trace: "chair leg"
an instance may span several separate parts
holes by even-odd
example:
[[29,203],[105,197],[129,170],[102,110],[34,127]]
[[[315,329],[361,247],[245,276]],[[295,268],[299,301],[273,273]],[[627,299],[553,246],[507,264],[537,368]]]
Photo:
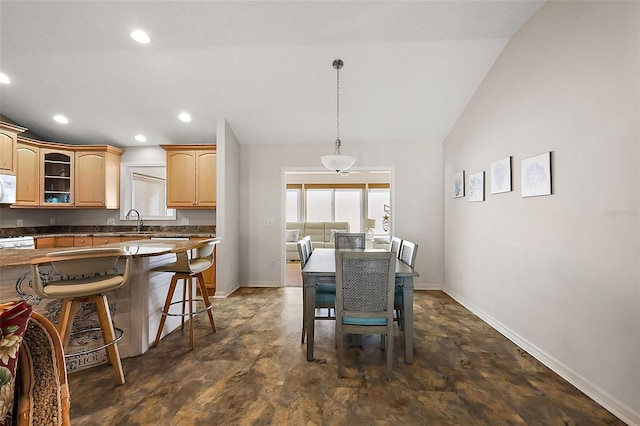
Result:
[[196,279],[199,285],[200,290],[207,312],[213,333],[217,332],[216,331],[215,321],[214,320],[211,307],[211,303],[209,299],[207,291],[203,274],[201,272],[196,275]]
[[174,275],[171,280],[166,300],[163,309],[155,341],[153,346],[157,346],[160,340],[166,319],[166,315],[169,311],[170,305],[171,305],[178,279],[177,275]]
[[73,320],[77,312],[78,304],[74,303],[74,299],[63,299],[62,306],[60,314],[58,321],[57,329],[60,335],[64,348],[67,348],[69,343],[70,337],[72,330]]
[[188,290],[189,318],[190,343],[190,350],[193,351],[194,343],[194,325],[193,318],[194,314],[193,303],[193,287],[192,278],[190,275],[189,278],[185,279],[185,283],[188,283]]
[[341,378],[344,376],[343,373],[343,345],[344,337],[342,333],[342,329],[337,323],[336,325],[336,335],[338,346],[338,377]]
[[182,305],[182,309],[181,314],[182,312],[181,321],[181,329],[183,332],[184,328],[185,308],[185,304],[187,300],[187,284],[191,285],[191,280],[184,276],[182,277],[183,285]]
[[393,378],[393,374],[392,370],[393,362],[393,324],[389,328],[386,335],[386,347],[387,369],[387,378],[390,382]]
[[[100,295],[91,296],[87,298],[95,303],[98,311],[98,317],[105,344],[113,343],[116,338],[115,333],[106,295],[102,294]],[[119,384],[124,384],[125,380],[117,344],[115,343],[106,347],[109,359],[113,367],[116,378]]]

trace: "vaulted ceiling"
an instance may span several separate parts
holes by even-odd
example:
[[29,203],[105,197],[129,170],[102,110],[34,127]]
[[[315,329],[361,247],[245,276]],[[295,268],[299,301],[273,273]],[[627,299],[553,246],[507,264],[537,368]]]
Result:
[[[541,1],[161,1],[4,1],[0,2],[0,72],[11,78],[11,84],[0,84],[0,113],[48,140],[80,144],[111,144],[121,146],[215,142],[216,120],[226,118],[241,144],[302,143],[333,143],[336,137],[336,73],[331,62],[338,57],[346,63],[340,73],[340,136],[344,143],[391,142],[441,143],[509,40],[545,2]],[[128,36],[135,29],[144,29],[153,40],[142,46]],[[189,111],[193,120],[187,124],[176,119],[180,111]],[[65,114],[70,122],[62,126],[51,119],[54,114]],[[145,134],[145,144],[134,140],[136,134]]]

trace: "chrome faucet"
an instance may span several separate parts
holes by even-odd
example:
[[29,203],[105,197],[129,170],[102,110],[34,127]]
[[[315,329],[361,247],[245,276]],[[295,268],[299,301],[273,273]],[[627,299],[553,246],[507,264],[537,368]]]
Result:
[[137,222],[136,226],[137,232],[141,232],[141,229],[143,225],[143,220],[140,214],[137,210],[132,208],[127,213],[125,217],[125,219],[130,219],[131,217],[131,213],[134,212],[137,216]]

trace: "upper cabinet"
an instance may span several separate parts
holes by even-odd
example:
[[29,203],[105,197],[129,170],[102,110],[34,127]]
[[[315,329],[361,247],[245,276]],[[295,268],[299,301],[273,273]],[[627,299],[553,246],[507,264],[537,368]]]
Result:
[[106,146],[99,150],[88,146],[76,150],[75,155],[75,207],[101,207],[109,209],[119,208],[120,168],[120,159],[123,151],[114,147]]
[[39,206],[40,202],[40,149],[37,143],[18,138],[16,153],[17,160],[16,177],[16,202],[13,206]]
[[40,205],[46,205],[54,207],[66,207],[73,206],[74,200],[74,151],[59,149],[41,148],[40,152],[41,156],[40,171],[41,180]]
[[27,129],[18,126],[3,122],[0,122],[0,174],[10,174],[15,175],[17,166],[17,157],[16,153],[17,143],[17,135],[27,130]]
[[215,145],[160,145],[166,150],[167,182],[167,207],[183,209],[216,209],[216,190],[217,156]]
[[82,207],[115,209],[119,208],[120,175],[120,158],[124,150],[106,145],[94,146],[57,144],[18,137],[16,152],[16,203],[11,207],[40,207],[59,208]]

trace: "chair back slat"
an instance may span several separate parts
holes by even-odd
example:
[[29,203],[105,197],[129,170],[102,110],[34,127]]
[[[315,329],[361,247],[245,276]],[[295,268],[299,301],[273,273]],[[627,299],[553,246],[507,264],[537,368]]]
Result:
[[402,243],[402,239],[399,238],[394,236],[391,240],[391,245],[390,243],[389,251],[394,252],[399,258],[400,252],[400,248]]
[[414,243],[407,240],[403,240],[401,246],[399,255],[399,259],[414,269],[417,253],[418,245]]

